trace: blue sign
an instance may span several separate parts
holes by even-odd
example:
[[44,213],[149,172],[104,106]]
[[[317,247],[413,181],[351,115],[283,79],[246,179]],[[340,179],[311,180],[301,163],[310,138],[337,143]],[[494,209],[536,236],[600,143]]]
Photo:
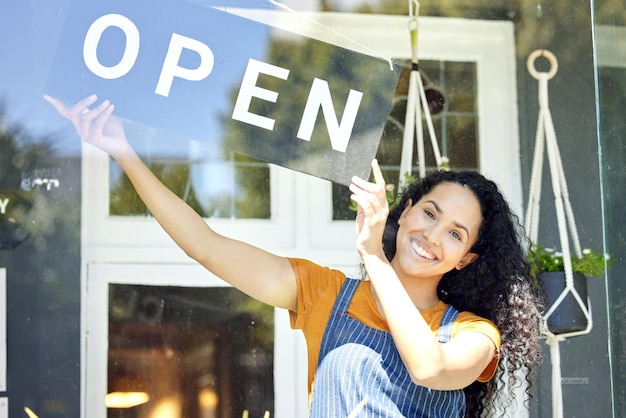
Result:
[[[348,185],[353,175],[368,177],[391,104],[399,72],[385,61],[278,29],[258,22],[187,1],[155,2],[145,0],[72,1],[47,86],[47,93],[71,103],[93,93],[116,104],[116,116],[194,139],[219,145],[228,149],[296,170]],[[278,45],[287,45],[310,53],[280,56]]]

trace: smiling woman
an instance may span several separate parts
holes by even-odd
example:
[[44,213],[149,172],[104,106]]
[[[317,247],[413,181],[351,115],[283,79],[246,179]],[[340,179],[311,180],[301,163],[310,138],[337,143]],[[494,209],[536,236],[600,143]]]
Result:
[[468,189],[458,184],[452,183],[442,183],[414,204],[409,200],[397,223],[410,231],[418,231],[420,239],[409,236],[408,240],[412,248],[421,256],[431,261],[435,260],[442,264],[445,272],[450,271],[448,267],[461,268],[473,262],[479,255],[469,252],[477,239],[482,217],[479,203],[473,193]]
[[[389,214],[383,242],[385,254],[392,264],[411,260],[410,254],[417,246],[431,256],[415,264],[425,269],[430,268],[435,272],[438,264],[448,263],[443,276],[435,284],[435,292],[438,298],[462,311],[469,311],[493,322],[499,331],[503,345],[497,351],[505,353],[498,366],[498,379],[475,382],[464,389],[468,398],[468,416],[477,416],[485,404],[473,403],[474,396],[484,396],[489,399],[496,395],[496,380],[506,377],[512,385],[517,379],[514,370],[530,371],[541,359],[539,320],[539,301],[536,290],[531,285],[528,266],[523,249],[518,241],[520,227],[495,184],[477,173],[440,171],[412,184],[402,193],[400,202]],[[403,229],[414,216],[422,222],[414,221],[405,236]],[[407,263],[415,271],[417,267]]]

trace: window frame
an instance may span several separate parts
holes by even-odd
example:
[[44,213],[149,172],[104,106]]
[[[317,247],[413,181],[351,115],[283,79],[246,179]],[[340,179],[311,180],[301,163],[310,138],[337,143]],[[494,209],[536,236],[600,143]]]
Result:
[[[88,250],[93,248],[106,249],[125,247],[125,252],[129,249],[141,248],[147,251],[167,251],[172,261],[181,260],[181,252],[152,216],[110,216],[108,208],[109,202],[109,168],[110,156],[88,145],[82,145],[82,190],[88,192],[89,199],[83,193],[82,206],[82,246]],[[206,218],[214,230],[232,238],[244,240],[251,243],[279,249],[293,246],[292,237],[287,234],[275,234],[276,229],[287,230],[293,223],[293,214],[289,210],[282,210],[290,204],[289,197],[293,188],[293,176],[288,169],[270,164],[270,195],[271,217],[267,219],[236,219]]]
[[[87,384],[83,386],[83,406],[84,416],[96,418],[106,418],[107,412],[104,401],[107,392],[108,360],[108,302],[108,290],[110,284],[194,287],[229,287],[229,285],[195,263],[169,264],[145,263],[91,263],[86,266],[88,271],[86,287],[87,295],[83,316],[85,321],[84,356],[86,363],[84,371],[84,378]],[[301,376],[294,372],[301,361],[297,354],[305,348],[299,346],[298,335],[290,329],[287,310],[274,309],[274,327],[275,331],[274,352],[274,401],[276,417],[298,417],[297,406],[306,405],[306,380],[306,376]]]

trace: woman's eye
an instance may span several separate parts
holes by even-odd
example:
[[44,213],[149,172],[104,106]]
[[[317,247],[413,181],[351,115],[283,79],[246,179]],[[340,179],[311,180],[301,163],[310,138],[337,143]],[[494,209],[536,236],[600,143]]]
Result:
[[424,212],[429,218],[433,219],[435,215],[434,214],[432,211],[425,209]]
[[456,231],[452,231],[451,234],[454,238],[460,241],[462,238],[460,234]]

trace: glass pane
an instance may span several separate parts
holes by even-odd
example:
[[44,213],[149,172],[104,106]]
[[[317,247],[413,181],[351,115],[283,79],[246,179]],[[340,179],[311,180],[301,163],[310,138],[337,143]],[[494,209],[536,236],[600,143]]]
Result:
[[476,170],[479,168],[478,157],[478,135],[477,116],[474,114],[451,114],[447,116],[446,137],[446,151],[442,150],[442,154],[444,153],[449,157],[452,167],[459,169],[465,169]]
[[[86,339],[81,324],[86,318],[82,309],[86,302],[81,272],[94,255],[100,263],[111,261],[109,253],[94,253],[89,241],[81,240],[81,227],[89,220],[80,216],[81,201],[93,199],[93,191],[81,188],[81,146],[73,127],[42,99],[71,4],[81,2],[59,1],[8,0],[0,4],[0,50],[4,65],[0,66],[0,183],[0,225],[3,229],[0,264],[7,274],[7,316],[7,387],[1,397],[10,398],[8,416],[24,416],[26,408],[46,418],[79,417],[84,406],[82,393],[93,385],[81,353]],[[576,378],[590,376],[590,384],[564,385],[567,413],[583,416],[611,416],[611,403],[617,412],[626,410],[624,353],[626,348],[624,284],[624,209],[625,153],[623,104],[605,99],[624,97],[623,85],[612,88],[605,74],[597,73],[604,86],[600,94],[601,135],[605,229],[599,229],[601,211],[596,207],[597,161],[589,116],[595,109],[591,68],[596,55],[591,43],[597,34],[590,31],[589,20],[595,16],[598,24],[622,27],[626,22],[624,2],[613,0],[574,3],[570,1],[519,1],[492,0],[483,2],[459,1],[421,2],[419,15],[511,21],[515,24],[515,37],[521,158],[524,181],[528,181],[537,117],[536,83],[524,70],[528,53],[538,47],[551,49],[559,56],[561,69],[550,91],[550,101],[558,115],[566,160],[575,211],[582,214],[576,219],[586,238],[606,236],[607,249],[617,260],[608,274],[607,294],[594,295],[595,335],[563,343],[563,368]],[[320,1],[287,2],[298,11],[307,13],[311,10],[406,15],[408,3],[378,0]],[[267,169],[255,166],[253,173],[244,170],[244,179],[261,183],[245,185],[252,190],[261,187],[253,200],[263,208],[251,215],[242,213],[246,200],[228,201],[207,209],[204,216],[267,217],[270,212]],[[183,145],[160,141],[170,149],[152,153],[153,164],[174,165],[171,183],[188,183],[190,158]],[[545,376],[533,388],[536,396],[530,401],[532,416],[550,416],[549,361],[544,361]],[[388,129],[389,135],[379,151],[387,179],[397,178],[397,163],[385,156],[396,154],[402,126]],[[442,78],[440,64],[420,63],[431,80],[447,94],[450,107],[444,112],[465,112],[469,109],[457,107],[446,77]],[[123,191],[110,200],[120,199],[119,215],[146,216],[146,210]],[[158,6],[143,8],[143,15],[153,23],[174,16],[184,1],[166,9]],[[196,3],[234,7],[273,7],[268,0],[200,1]],[[346,193],[335,190],[336,219],[352,219],[355,215],[347,209]],[[285,57],[308,53],[320,58],[328,56],[327,50],[300,45],[285,51]],[[252,50],[270,48],[268,38],[241,32]],[[610,56],[622,62],[613,77],[620,83],[626,79],[623,48]],[[604,350],[607,323],[601,315],[610,311],[611,351]],[[609,386],[605,364],[608,354],[612,357],[614,383]],[[288,101],[278,111],[298,117]],[[439,134],[445,135],[448,124],[435,120]],[[111,185],[118,181],[119,173],[112,164]],[[68,81],[68,90],[83,83],[79,78]],[[239,172],[244,163],[235,156],[222,159],[241,163],[235,171]],[[148,54],[146,58],[162,61],[163,54]],[[141,415],[131,409],[123,412],[128,416]],[[589,14],[589,5],[596,7],[595,15]],[[228,44],[231,40],[222,36],[219,41]],[[349,75],[346,85],[357,75]],[[196,210],[206,210],[194,202]],[[233,195],[242,192],[231,187]],[[223,82],[224,90],[233,87]]]
[[606,251],[612,256],[613,262],[607,273],[607,291],[610,321],[609,323],[612,372],[613,379],[615,411],[626,411],[626,332],[626,315],[624,294],[626,287],[623,278],[626,273],[626,248],[624,244],[626,236],[626,227],[624,223],[624,207],[626,207],[626,196],[623,191],[626,180],[626,149],[625,142],[626,122],[624,118],[624,110],[626,103],[626,68],[599,67],[598,78],[601,111],[600,116],[600,138],[603,162],[602,182],[604,191],[605,230],[610,231],[605,238]]
[[[273,366],[273,308],[255,301],[235,289],[226,287],[200,288],[111,284],[109,289],[108,418],[165,416],[169,418],[184,417],[241,417],[247,410],[250,417],[261,417],[268,411],[273,416],[274,399]],[[129,394],[134,394],[138,400],[129,402]]]
[[[428,101],[433,128],[441,155],[448,158],[450,167],[454,169],[462,169],[479,170],[478,151],[478,119],[476,102],[477,88],[476,64],[472,62],[419,61],[425,93]],[[404,132],[410,71],[410,64],[405,61],[395,94],[394,104],[389,114],[381,139],[377,156],[387,183],[396,189],[400,175],[399,170]],[[349,198],[350,194],[346,186],[333,183],[333,220],[347,220],[354,219],[354,208]],[[435,170],[437,166],[425,115],[422,120],[424,147],[424,156],[427,172]],[[417,135],[413,144],[413,157],[414,165],[412,172],[416,176],[418,169]]]
[[[195,210],[204,217],[217,218],[244,218],[267,219],[271,217],[269,164],[259,160],[205,144],[189,142],[189,155],[181,157],[162,156],[149,154],[142,157],[156,176],[176,194],[184,200]],[[110,216],[149,216],[146,206],[141,200],[126,176],[115,162],[111,161],[109,169],[110,176],[109,209]]]
[[476,104],[477,86],[476,66],[474,63],[462,62],[445,62],[441,69],[444,74],[442,81],[442,88],[445,90],[448,101],[448,112],[464,112],[475,113],[477,108]]

